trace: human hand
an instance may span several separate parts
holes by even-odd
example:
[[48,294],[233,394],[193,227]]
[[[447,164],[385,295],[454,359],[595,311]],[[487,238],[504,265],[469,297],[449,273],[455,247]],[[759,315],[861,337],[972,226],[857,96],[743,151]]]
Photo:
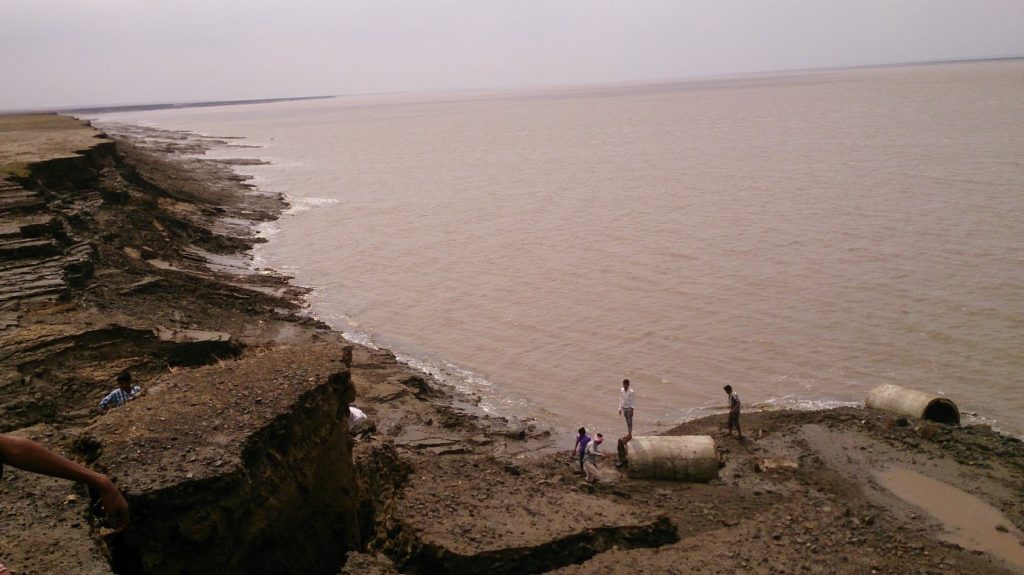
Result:
[[97,487],[100,495],[100,505],[111,527],[117,532],[122,530],[129,524],[130,520],[128,503],[116,486],[108,479],[104,477],[105,481],[101,482]]

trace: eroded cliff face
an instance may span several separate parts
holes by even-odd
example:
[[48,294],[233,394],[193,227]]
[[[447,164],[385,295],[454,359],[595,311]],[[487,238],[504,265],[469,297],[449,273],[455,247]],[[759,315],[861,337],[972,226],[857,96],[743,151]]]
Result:
[[[157,150],[103,139],[93,130],[95,144],[77,155],[38,161],[0,183],[0,430],[30,437],[57,451],[85,460],[116,478],[132,507],[133,522],[124,533],[104,537],[102,519],[91,513],[88,493],[70,483],[10,469],[0,487],[7,516],[0,524],[0,559],[15,573],[261,573],[335,573],[346,550],[360,546],[357,489],[344,417],[353,393],[346,359],[352,356],[338,336],[298,313],[300,291],[279,276],[250,270],[243,253],[257,242],[251,224],[275,217],[284,204],[277,195],[254,192],[224,164],[187,158],[211,143],[185,137]],[[103,415],[97,403],[113,386],[112,377],[128,368],[146,395]]]
[[[204,267],[195,250],[218,246],[209,227],[217,214],[230,214],[231,198],[223,194],[215,201],[188,203],[172,200],[175,194],[144,179],[109,140],[97,140],[94,146],[73,157],[60,157],[30,165],[25,176],[0,182],[0,409],[0,429],[9,430],[44,422],[81,420],[93,413],[100,396],[111,387],[110,378],[120,370],[131,369],[138,374],[156,373],[170,366],[200,365],[238,355],[243,338],[237,326],[260,322],[250,312],[291,306],[290,301],[266,296],[245,286],[227,285]],[[239,245],[253,245],[251,236],[223,239],[223,250],[238,252]],[[199,321],[181,310],[194,310],[201,313]],[[139,166],[146,162],[142,155],[135,155]]]
[[147,395],[105,416],[87,429],[77,444],[96,466],[106,470],[118,482],[132,505],[133,522],[125,532],[109,540],[116,570],[123,574],[280,573],[335,573],[347,550],[360,548],[356,478],[351,462],[351,440],[344,420],[354,395],[342,344],[326,343],[308,346],[265,350],[254,357],[162,376],[153,381]]

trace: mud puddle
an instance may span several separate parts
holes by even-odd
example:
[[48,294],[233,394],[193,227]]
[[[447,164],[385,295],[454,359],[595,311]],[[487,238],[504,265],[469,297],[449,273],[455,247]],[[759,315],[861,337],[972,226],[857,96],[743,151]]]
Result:
[[1008,563],[1019,571],[1024,572],[1024,535],[999,511],[979,498],[943,482],[905,468],[893,467],[876,475],[880,484],[902,499],[920,508],[942,523],[945,531],[940,538],[968,549],[983,551]]

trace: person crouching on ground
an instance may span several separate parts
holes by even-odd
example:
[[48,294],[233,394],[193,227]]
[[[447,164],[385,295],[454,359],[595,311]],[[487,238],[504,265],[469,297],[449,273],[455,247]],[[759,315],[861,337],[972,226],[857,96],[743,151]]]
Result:
[[596,465],[597,459],[605,457],[605,454],[600,452],[599,448],[603,441],[603,434],[597,433],[594,438],[587,446],[585,450],[586,455],[584,465],[585,481],[589,483],[595,483],[600,480],[600,475]]
[[356,407],[350,405],[349,410],[348,423],[349,431],[352,436],[367,436],[371,433],[376,430],[376,425],[363,411]]
[[102,411],[106,411],[110,408],[119,407],[128,401],[134,399],[141,394],[141,388],[138,386],[132,386],[132,380],[130,372],[126,370],[118,375],[116,379],[118,387],[112,391],[105,397],[101,401],[99,406]]
[[584,475],[584,465],[585,451],[587,446],[590,442],[591,438],[587,433],[585,427],[580,427],[578,430],[578,435],[572,453],[571,457],[574,457],[578,450],[578,456],[580,473]]
[[731,385],[725,385],[723,389],[727,393],[729,400],[728,430],[726,435],[731,435],[733,427],[736,429],[738,438],[743,438],[740,426],[740,417],[741,403],[738,394],[734,392]]

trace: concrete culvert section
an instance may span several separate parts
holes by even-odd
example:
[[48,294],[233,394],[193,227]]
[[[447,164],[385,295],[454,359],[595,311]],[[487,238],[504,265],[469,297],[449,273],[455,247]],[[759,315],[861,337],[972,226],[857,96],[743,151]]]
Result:
[[950,425],[960,425],[960,412],[955,403],[950,399],[920,391],[889,384],[885,384],[875,388],[869,393],[865,403],[867,407]]
[[628,465],[628,474],[631,478],[676,480],[683,481],[706,482],[717,478],[720,465],[720,459],[715,441],[710,435],[693,436],[644,436],[632,438],[628,443],[620,444],[620,458],[624,455]]

